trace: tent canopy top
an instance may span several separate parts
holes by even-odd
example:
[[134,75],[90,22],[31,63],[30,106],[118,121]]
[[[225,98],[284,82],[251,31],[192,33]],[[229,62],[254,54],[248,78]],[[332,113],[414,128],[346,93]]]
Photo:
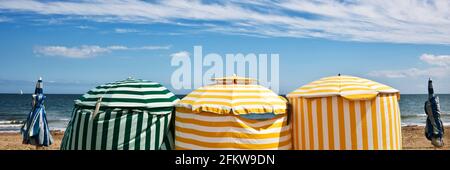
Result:
[[308,98],[321,97],[336,96],[340,96],[349,100],[369,100],[375,98],[379,94],[390,94],[394,93],[398,95],[399,91],[389,86],[363,78],[351,76],[338,75],[336,76],[326,77],[316,81],[310,83],[303,86],[288,94],[287,97],[301,97]]
[[128,78],[128,79],[98,86],[92,89],[80,97],[79,99],[75,100],[75,104],[79,106],[88,106],[95,107],[98,101],[100,101],[100,107],[110,107],[115,108],[119,107],[124,108],[140,108],[149,109],[164,108],[173,107],[175,103],[180,100],[171,92],[166,88],[159,83],[145,80],[139,79]]
[[[210,85],[199,88],[189,94],[176,104],[177,107],[182,107],[190,109],[195,112],[207,112],[219,114],[232,114],[236,115],[251,114],[265,114],[269,113],[278,114],[282,114],[286,113],[286,106],[287,100],[273,92],[271,90],[260,85],[250,84],[248,82],[257,80],[240,77],[234,75],[230,77],[218,78],[213,80],[219,80],[217,84]],[[225,81],[227,80],[233,81],[230,83],[222,83],[219,81]],[[243,80],[245,83],[239,83],[239,80]]]

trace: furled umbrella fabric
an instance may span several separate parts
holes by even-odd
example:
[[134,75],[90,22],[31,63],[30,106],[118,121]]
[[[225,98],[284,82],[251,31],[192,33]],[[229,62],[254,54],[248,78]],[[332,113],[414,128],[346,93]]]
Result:
[[427,115],[426,125],[425,130],[425,135],[427,139],[431,141],[434,146],[438,147],[442,147],[444,144],[443,140],[444,130],[443,124],[441,119],[440,118],[440,114],[441,114],[439,102],[439,97],[434,94],[434,91],[431,78],[430,80],[429,78],[428,87],[428,91],[429,97],[425,104],[424,108]]
[[176,149],[200,150],[207,149],[291,149],[290,127],[286,112],[286,105],[287,101],[270,90],[262,86],[253,84],[255,80],[234,76],[215,79],[217,83],[199,88],[189,94],[176,105],[175,140]]
[[43,93],[43,83],[41,78],[37,81],[35,92],[32,97],[33,97],[32,109],[28,116],[26,121],[22,128],[21,127],[21,131],[23,138],[23,144],[29,144],[39,146],[50,146],[53,142],[52,136],[51,136],[46,116],[46,113],[44,103],[46,97]]
[[367,79],[351,76],[340,75],[323,78],[305,85],[290,93],[287,96],[292,105],[293,139],[293,145],[296,150],[381,150],[401,149],[401,130],[400,111],[398,103],[399,97],[399,91],[391,87]]
[[170,131],[171,124],[173,117],[174,105],[179,99],[165,87],[158,83],[150,81],[130,78],[125,80],[99,86],[91,90],[75,101],[75,105],[71,120],[67,128],[61,145],[61,149],[68,150],[150,150],[173,149],[173,140]]

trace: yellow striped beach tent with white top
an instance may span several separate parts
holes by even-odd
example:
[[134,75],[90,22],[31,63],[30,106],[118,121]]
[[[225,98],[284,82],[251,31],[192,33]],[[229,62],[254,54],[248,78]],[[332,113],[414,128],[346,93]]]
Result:
[[287,104],[287,100],[276,94],[272,91],[262,86],[254,84],[257,80],[234,76],[229,77],[216,78],[217,83],[199,88],[189,94],[176,104],[175,133],[175,143],[176,149],[185,150],[203,150],[207,149],[218,150],[247,149],[245,150],[256,149],[261,150],[270,149],[274,150],[281,149],[291,149],[291,129],[286,111]]
[[99,86],[89,91],[76,100],[71,119],[66,129],[61,146],[61,150],[149,150],[172,149],[174,144],[172,130],[168,129],[173,123],[174,104],[180,100],[174,94],[157,82],[128,78],[128,79]]
[[398,103],[399,98],[399,91],[393,88],[367,79],[351,76],[337,75],[339,76],[326,77],[303,86],[287,95],[292,106],[293,118],[293,147],[297,150],[398,150],[402,148],[401,124],[400,117],[400,111]]

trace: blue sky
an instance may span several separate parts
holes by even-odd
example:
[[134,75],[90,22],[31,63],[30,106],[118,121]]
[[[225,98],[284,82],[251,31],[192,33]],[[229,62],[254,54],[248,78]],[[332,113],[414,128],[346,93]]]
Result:
[[[436,90],[440,93],[450,93],[450,2],[445,0],[427,1],[416,0],[410,1],[292,1],[287,0],[275,1],[149,1],[20,1],[8,1],[0,0],[0,55],[2,61],[0,65],[0,93],[33,92],[35,80],[40,76],[44,77],[46,92],[51,93],[83,93],[89,89],[103,83],[124,79],[130,76],[159,82],[171,89],[170,76],[177,67],[170,66],[171,55],[183,51],[193,54],[193,45],[203,45],[203,53],[217,53],[223,56],[228,53],[278,53],[280,57],[280,93],[286,94],[302,85],[326,76],[337,75],[338,73],[363,77],[386,84],[398,89],[403,93],[426,93],[427,77],[432,77],[435,81]],[[181,90],[174,93],[186,93],[190,90]]]

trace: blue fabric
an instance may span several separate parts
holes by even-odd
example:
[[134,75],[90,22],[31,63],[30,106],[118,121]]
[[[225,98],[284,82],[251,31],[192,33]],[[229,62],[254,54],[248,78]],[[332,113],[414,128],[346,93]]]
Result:
[[271,119],[275,117],[276,115],[272,113],[265,113],[263,114],[247,114],[239,115],[242,117],[248,119],[258,120],[262,120]]
[[21,131],[23,138],[23,143],[25,144],[29,144],[39,146],[48,146],[52,144],[53,142],[52,136],[51,136],[46,117],[45,107],[44,105],[44,101],[46,97],[42,94],[37,94],[34,99],[35,103],[34,107],[33,108],[29,114],[27,120],[23,126],[22,125]]
[[444,133],[444,129],[443,124],[440,117],[441,112],[440,111],[439,99],[438,97],[433,95],[429,100],[425,102],[425,112],[427,116],[425,135],[428,140],[432,140],[432,138],[442,138]]

